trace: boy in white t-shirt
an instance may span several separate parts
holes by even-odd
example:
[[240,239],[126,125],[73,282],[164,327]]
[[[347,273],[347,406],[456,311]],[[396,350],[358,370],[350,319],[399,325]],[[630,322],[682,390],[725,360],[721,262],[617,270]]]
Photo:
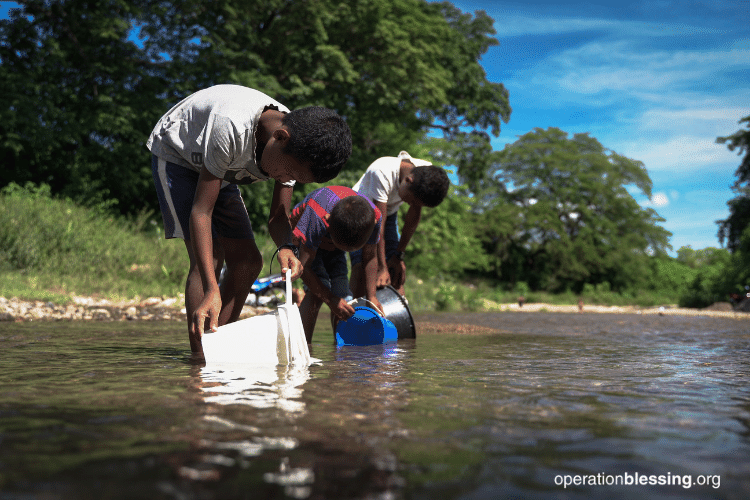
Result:
[[[252,285],[261,270],[262,258],[255,242],[249,218],[237,184],[247,184],[272,179],[276,180],[269,216],[269,231],[278,248],[278,259],[283,272],[290,268],[294,280],[302,273],[297,247],[293,245],[289,214],[294,183],[325,182],[336,177],[351,153],[351,133],[343,119],[333,111],[322,107],[308,107],[293,111],[260,91],[236,85],[218,85],[194,93],[177,104],[158,121],[146,144],[152,153],[152,171],[157,190],[167,238],[183,238],[191,262],[186,283],[186,307],[191,350],[197,353],[202,352],[201,337],[206,327],[214,331],[218,326],[237,320]],[[224,262],[228,268],[220,289],[217,278]]]
[[[444,169],[434,166],[429,161],[412,158],[406,151],[402,151],[398,157],[382,157],[372,163],[352,189],[369,198],[382,213],[386,214],[377,248],[378,270],[375,284],[379,288],[390,284],[403,296],[406,273],[406,266],[403,258],[404,252],[420,222],[422,206],[437,207],[446,196],[450,182]],[[363,296],[365,291],[365,278],[362,268],[361,251],[350,253],[352,266],[351,277],[351,288],[355,297]],[[403,233],[399,236],[398,228],[398,212],[402,202],[410,206],[404,218]]]

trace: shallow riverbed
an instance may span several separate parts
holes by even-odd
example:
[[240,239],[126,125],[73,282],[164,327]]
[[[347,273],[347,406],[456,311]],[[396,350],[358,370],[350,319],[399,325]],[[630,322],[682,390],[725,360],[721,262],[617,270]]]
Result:
[[499,313],[418,316],[418,339],[391,346],[335,348],[329,331],[316,333],[311,353],[323,362],[305,369],[209,369],[191,361],[183,322],[106,323],[65,322],[0,324],[0,498],[98,499],[371,498],[379,499],[490,498],[750,498],[750,325],[743,321],[719,318],[599,314]]

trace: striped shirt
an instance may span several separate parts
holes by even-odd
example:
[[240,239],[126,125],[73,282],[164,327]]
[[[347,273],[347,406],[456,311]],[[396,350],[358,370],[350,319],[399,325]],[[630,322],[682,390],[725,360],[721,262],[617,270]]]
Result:
[[[316,190],[311,193],[300,203],[294,207],[290,216],[294,237],[298,239],[309,248],[316,249],[332,250],[336,248],[333,243],[328,232],[328,223],[325,218],[339,201],[349,196],[361,196],[351,188],[340,186],[328,186]],[[376,224],[368,244],[376,244],[379,239],[382,216],[380,212],[370,200],[363,196],[370,204],[375,212]]]

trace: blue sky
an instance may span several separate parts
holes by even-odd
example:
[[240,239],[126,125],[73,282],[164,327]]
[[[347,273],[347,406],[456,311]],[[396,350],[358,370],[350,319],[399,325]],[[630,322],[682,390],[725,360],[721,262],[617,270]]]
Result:
[[[491,48],[481,61],[490,81],[502,82],[508,88],[513,114],[492,146],[499,150],[533,128],[557,127],[569,133],[588,132],[607,148],[644,163],[654,184],[651,200],[634,190],[631,194],[644,206],[651,206],[666,220],[663,226],[673,234],[670,242],[674,249],[689,245],[695,249],[718,245],[716,220],[728,216],[727,201],[734,196],[730,189],[741,158],[714,140],[739,130],[739,119],[750,114],[750,0],[648,1],[617,2],[460,0],[452,2],[466,13],[484,9],[494,20],[500,45]],[[5,17],[13,2],[0,2],[0,17]]]
[[686,244],[695,249],[718,245],[716,220],[728,217],[727,201],[734,196],[730,188],[741,158],[714,140],[739,130],[739,119],[750,114],[750,1],[744,0],[598,2],[461,0],[452,2],[464,12],[483,10],[494,19],[500,45],[490,48],[481,61],[490,81],[502,82],[509,91],[513,113],[492,146],[499,150],[533,128],[557,127],[569,133],[588,132],[608,149],[643,162],[654,184],[650,200],[637,191],[631,192],[641,205],[653,207],[666,221],[662,225],[673,234],[670,242],[675,251]]

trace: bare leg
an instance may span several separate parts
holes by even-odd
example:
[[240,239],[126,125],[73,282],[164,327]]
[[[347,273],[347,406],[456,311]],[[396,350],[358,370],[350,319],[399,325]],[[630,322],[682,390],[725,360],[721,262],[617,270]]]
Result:
[[307,342],[311,343],[317,318],[318,315],[323,302],[315,294],[308,292],[305,295],[300,306],[300,313]]
[[339,319],[331,312],[330,318],[331,322],[334,340],[334,343],[336,340],[336,330]]
[[221,244],[223,248],[227,268],[221,288],[222,307],[219,317],[219,326],[236,321],[240,316],[246,299],[254,282],[262,269],[262,257],[254,241],[247,239],[239,239],[221,238]]

